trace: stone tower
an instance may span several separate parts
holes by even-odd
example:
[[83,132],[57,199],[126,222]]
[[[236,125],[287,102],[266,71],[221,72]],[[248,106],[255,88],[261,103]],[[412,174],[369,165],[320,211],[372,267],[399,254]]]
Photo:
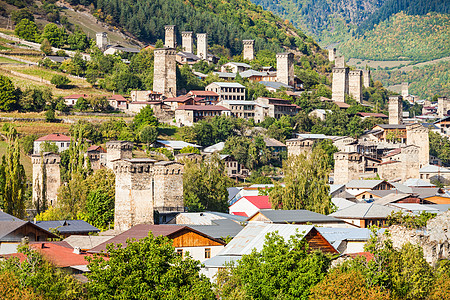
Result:
[[345,68],[345,57],[343,56],[338,56],[340,57],[335,57],[335,67],[338,68]]
[[349,68],[344,68],[346,67],[340,68],[334,67],[332,70],[333,74],[332,83],[332,100],[336,102],[345,102],[345,95],[348,94],[349,88]]
[[198,33],[197,36],[197,56],[204,60],[207,60],[207,48],[208,46],[207,33]]
[[177,81],[176,72],[176,50],[172,48],[160,48],[154,50],[154,68],[153,91],[161,93],[166,97],[176,97],[176,79]]
[[110,141],[106,143],[107,152],[106,155],[106,167],[112,169],[113,169],[113,164],[115,160],[131,159],[132,157],[132,152],[133,144],[132,142],[124,141]]
[[399,125],[403,123],[402,116],[402,96],[390,96],[389,99],[389,110],[388,108],[389,114],[389,124],[394,125]]
[[412,124],[406,124],[407,140],[406,139],[407,145],[414,145],[419,147],[419,155],[418,153],[419,159],[419,168],[420,168],[429,164],[429,154],[430,150],[429,143],[429,129],[418,123]]
[[174,25],[166,25],[165,28],[165,44],[164,42],[165,47],[171,48],[175,48],[176,46],[176,26]]
[[450,102],[448,98],[446,97],[439,97],[438,100],[438,117],[442,119],[443,118],[450,114]]
[[254,45],[255,41],[253,40],[242,40],[244,48],[243,51],[243,59],[246,60],[252,61],[254,58]]
[[194,50],[193,43],[193,32],[191,31],[183,31],[182,34],[182,47],[184,52],[193,53],[193,48]]
[[108,43],[107,40],[107,33],[105,32],[98,32],[100,33],[96,33],[96,44],[99,49],[104,50],[106,47]]
[[407,82],[403,82],[401,85],[401,89],[402,89],[401,93],[403,98],[408,97],[409,93],[409,83]]
[[361,163],[360,162],[360,154],[353,152],[335,152],[334,155],[335,164],[334,173],[334,184],[345,184],[354,179],[359,179],[359,175],[361,171],[360,168]]
[[292,86],[294,86],[294,54],[292,53],[279,53],[276,55],[277,61],[277,76],[276,81],[279,82]]
[[158,162],[154,160],[145,158],[136,158],[115,161],[113,169],[115,176],[115,218],[114,222],[116,230],[126,230],[135,225],[143,223],[153,224],[155,211],[162,213],[175,213],[184,211],[183,193],[183,165],[177,162],[163,161]]
[[61,184],[60,171],[60,155],[54,153],[46,152],[41,155],[37,154],[32,155],[33,173],[33,180],[32,184],[33,188],[32,199],[35,204],[38,200],[41,204],[45,201],[47,206],[55,205],[57,200],[57,191]]
[[360,70],[353,70],[349,71],[349,77],[348,75],[349,80],[348,87],[349,85],[348,91],[351,96],[358,102],[361,103],[362,101],[362,97],[363,77],[363,72]]
[[336,57],[336,48],[331,48],[333,49],[328,49],[328,58],[330,62],[333,61],[335,61]]
[[363,86],[367,88],[368,87],[370,87],[370,83],[371,73],[369,69],[365,70],[363,70]]

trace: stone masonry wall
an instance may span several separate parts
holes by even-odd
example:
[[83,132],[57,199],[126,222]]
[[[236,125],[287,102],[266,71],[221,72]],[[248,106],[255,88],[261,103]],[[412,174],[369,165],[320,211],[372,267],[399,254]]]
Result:
[[347,68],[333,68],[332,91],[332,100],[338,102],[345,102],[345,95],[348,94],[348,90],[349,88],[348,83],[349,69]]
[[363,70],[363,86],[367,88],[368,87],[370,86],[370,82],[371,74],[370,70]]
[[171,48],[175,48],[176,46],[176,26],[174,25],[166,25],[165,28],[165,47]]
[[389,124],[394,125],[398,125],[403,123],[402,116],[402,97],[400,96],[392,96],[390,97],[389,98]]
[[193,32],[189,31],[183,31],[182,34],[182,47],[184,52],[193,53],[194,48],[193,45]]
[[131,159],[132,157],[132,152],[133,144],[132,142],[122,141],[110,141],[106,143],[107,154],[106,155],[107,159],[106,160],[106,166],[111,169],[113,169],[113,161],[115,160],[126,159]]
[[349,71],[349,93],[357,102],[361,103],[362,101],[362,89],[363,85],[362,78],[363,80],[362,73],[364,73],[360,70],[351,70],[353,71]]
[[166,97],[176,97],[176,53],[175,49],[171,48],[161,48],[154,50],[154,71],[153,90],[157,92],[161,93]]
[[418,158],[419,168],[423,167],[429,164],[430,147],[429,146],[429,129],[420,124],[417,123],[413,124],[409,124],[406,126],[407,136],[407,145],[415,145],[419,147],[419,151]]
[[198,33],[197,36],[197,56],[204,60],[208,59],[207,58],[207,45],[208,47],[207,33]]
[[277,82],[280,82],[289,85],[293,86],[294,84],[294,68],[293,64],[294,54],[292,53],[280,53],[276,55],[277,61]]
[[450,99],[449,99],[446,97],[439,97],[438,100],[438,116],[439,118],[443,118],[447,115],[450,110]]
[[160,212],[173,211],[184,211],[183,190],[183,164],[172,162],[156,162],[154,168],[154,177],[153,177],[155,189],[154,208]]
[[[32,197],[34,202],[43,197],[42,189],[45,188],[46,190],[46,197],[47,205],[55,205],[57,201],[57,196],[58,190],[61,184],[60,169],[60,156],[57,154],[50,153],[48,154],[44,154],[43,158],[43,162],[40,154],[32,155],[33,171],[33,179],[32,183],[33,187]],[[44,185],[44,176],[46,180]]]
[[253,40],[243,40],[243,48],[244,46],[243,53],[243,59],[246,60],[252,61],[254,58],[254,45],[255,41]]

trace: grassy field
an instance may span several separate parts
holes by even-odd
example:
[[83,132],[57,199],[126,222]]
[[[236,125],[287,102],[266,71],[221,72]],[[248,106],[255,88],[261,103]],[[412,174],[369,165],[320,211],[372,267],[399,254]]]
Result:
[[30,61],[35,62],[39,62],[42,58],[42,56],[28,55],[9,55],[14,58],[19,58]]
[[[40,78],[42,78],[50,81],[54,75],[66,75],[64,73],[47,69],[41,67],[35,66],[16,66],[10,65],[12,66],[4,66],[4,68],[9,70],[13,70],[20,73],[33,76]],[[71,81],[70,84],[76,85],[79,87],[89,87],[90,85],[86,80],[82,79],[75,78],[69,77],[70,81]]]
[[[21,160],[20,158],[21,163],[24,167],[26,175],[29,180],[31,180],[32,176],[32,166],[31,157],[28,156],[22,153],[21,156]],[[3,141],[0,141],[0,157],[1,157],[6,154],[7,148],[7,142]]]
[[407,65],[413,61],[385,61],[365,60],[352,58],[348,60],[347,64],[351,66],[354,66],[358,68],[364,68],[368,66],[373,69],[379,68],[379,67],[383,68],[387,67],[388,68],[393,68],[398,67],[402,65],[404,66]]
[[0,57],[0,63],[10,63],[19,64],[23,64],[25,63],[21,62],[8,58],[4,57]]

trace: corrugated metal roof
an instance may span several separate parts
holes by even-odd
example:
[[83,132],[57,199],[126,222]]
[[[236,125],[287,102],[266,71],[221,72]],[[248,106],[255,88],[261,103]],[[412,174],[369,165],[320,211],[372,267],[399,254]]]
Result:
[[373,204],[384,205],[398,201],[405,198],[409,197],[411,195],[407,194],[400,193],[398,194],[390,194],[381,198],[375,200]]
[[342,220],[325,215],[317,213],[307,210],[281,210],[267,209],[263,209],[259,212],[273,223],[293,223],[291,222],[300,223],[314,222],[335,223],[339,223],[343,222]]
[[381,219],[385,218],[394,211],[400,211],[400,209],[379,205],[372,203],[357,203],[351,206],[340,210],[329,215],[337,218],[364,219],[376,219],[380,218]]
[[72,235],[63,240],[66,242],[73,248],[78,247],[83,250],[89,250],[97,246],[102,243],[107,241],[114,237],[115,236],[107,236],[81,235]]
[[346,187],[349,188],[356,188],[371,189],[373,188],[384,181],[385,180],[352,180],[346,184]]
[[437,187],[433,184],[431,184],[431,183],[421,179],[416,179],[410,178],[404,182],[404,186],[405,185],[409,187]]
[[436,213],[440,213],[441,211],[437,208],[431,207],[427,205],[424,205],[416,203],[390,203],[389,206],[399,208],[406,211],[410,212],[414,214],[419,214],[423,212]]
[[287,241],[292,236],[298,234],[304,236],[314,228],[312,225],[302,225],[280,224],[254,223],[250,222],[218,255],[233,256],[239,256],[247,254],[250,254],[253,249],[260,251],[262,250],[266,236],[269,233],[276,232]]
[[435,165],[428,165],[423,167],[418,171],[421,173],[450,173],[450,169],[444,167],[440,167]]
[[81,233],[96,232],[100,232],[100,230],[85,221],[81,220],[61,220],[57,221],[38,221],[34,224],[45,230],[50,230],[50,228],[57,229],[61,233]]
[[24,221],[20,219],[13,216],[2,211],[0,211],[0,221]]
[[274,88],[275,89],[279,89],[283,87],[288,89],[292,89],[293,87],[289,85],[280,82],[268,81],[260,81],[258,82],[266,87]]
[[316,229],[332,244],[338,241],[348,240],[349,241],[367,241],[370,237],[372,233],[368,228],[335,228],[317,227]]
[[215,84],[221,87],[225,87],[238,88],[244,88],[246,87],[241,84],[233,82],[213,82],[213,84]]
[[206,268],[219,268],[223,267],[227,264],[231,263],[232,262],[236,262],[240,260],[241,258],[241,256],[219,256],[217,255],[203,262]]
[[220,142],[218,143],[208,147],[204,148],[203,152],[211,153],[219,151],[222,151],[225,145],[225,143],[224,142]]
[[244,227],[238,223],[232,220],[228,219],[217,219],[212,221],[212,225],[187,225],[191,228],[210,236],[214,238],[219,239],[229,236],[234,238]]
[[198,148],[201,148],[201,146],[194,144],[182,141],[161,140],[160,140],[157,140],[158,143],[162,144],[167,147],[169,147],[173,149],[179,150],[186,147],[190,146]]
[[252,67],[249,64],[240,62],[229,62],[224,65],[230,64],[241,67],[250,68]]
[[355,202],[353,202],[344,198],[332,198],[331,200],[332,202],[338,209],[339,210],[346,208],[355,204]]

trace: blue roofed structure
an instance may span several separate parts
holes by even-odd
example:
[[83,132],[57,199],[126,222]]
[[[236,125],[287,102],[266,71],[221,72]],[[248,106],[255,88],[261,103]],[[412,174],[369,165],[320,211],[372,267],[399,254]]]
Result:
[[96,233],[100,232],[100,230],[83,220],[58,220],[56,221],[38,221],[34,224],[41,228],[49,231],[53,230],[57,230],[59,233],[65,237],[75,234],[80,235],[87,235],[90,233]]

